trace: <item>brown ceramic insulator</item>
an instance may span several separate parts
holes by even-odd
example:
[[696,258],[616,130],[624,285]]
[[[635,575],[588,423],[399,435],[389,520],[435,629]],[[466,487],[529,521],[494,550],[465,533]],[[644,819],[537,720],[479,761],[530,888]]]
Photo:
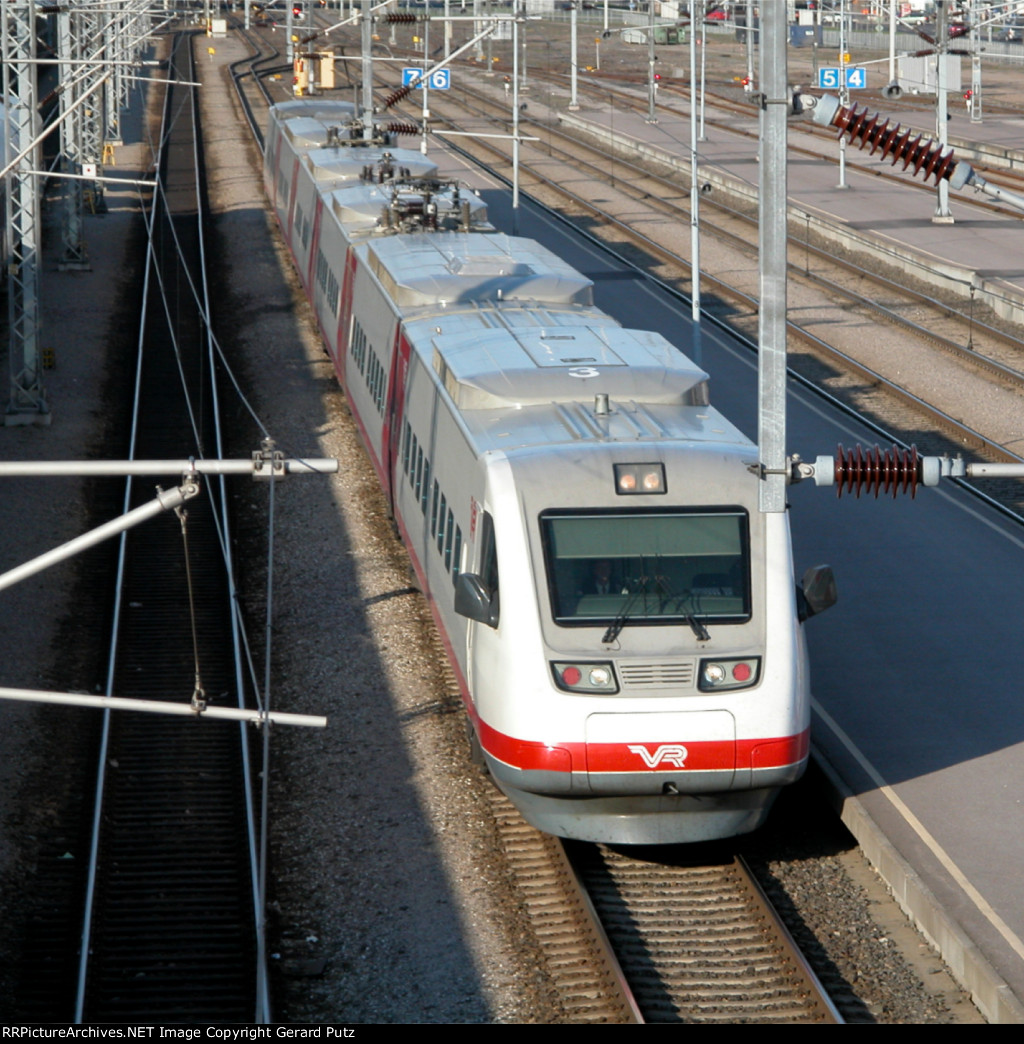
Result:
[[865,450],[858,444],[855,449],[847,450],[839,444],[834,461],[834,481],[837,488],[837,496],[841,497],[844,491],[853,492],[859,497],[862,491],[872,492],[877,499],[880,492],[889,494],[894,498],[900,493],[910,492],[911,498],[915,497],[920,475],[920,462],[916,446],[904,450],[895,446],[883,451],[878,446]]
[[406,120],[395,120],[380,124],[377,124],[377,128],[393,134],[415,136],[420,134],[422,129],[419,125],[414,122]]
[[911,168],[914,175],[923,172],[925,180],[934,176],[936,183],[949,177],[957,164],[951,151],[943,153],[941,147],[931,140],[922,140],[920,134],[911,141],[912,131],[908,130],[901,131],[900,124],[891,126],[889,120],[882,120],[880,114],[869,114],[867,109],[859,110],[854,106],[850,108],[839,107],[831,123],[862,149],[870,145],[870,154],[880,153],[880,158],[891,157],[894,166],[902,159],[904,171]]

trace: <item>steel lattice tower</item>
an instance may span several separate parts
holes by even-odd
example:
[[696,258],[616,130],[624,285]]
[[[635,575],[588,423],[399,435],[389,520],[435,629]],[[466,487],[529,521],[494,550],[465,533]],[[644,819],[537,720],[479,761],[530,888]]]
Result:
[[10,357],[11,391],[5,416],[5,424],[50,424],[50,412],[43,385],[39,345],[39,255],[40,238],[39,195],[36,176],[38,147],[29,148],[37,135],[35,15],[35,0],[5,0],[0,27],[3,60],[2,86],[6,107],[6,133],[4,137],[4,168],[12,167],[6,176],[5,213],[9,239],[7,264],[10,329]]

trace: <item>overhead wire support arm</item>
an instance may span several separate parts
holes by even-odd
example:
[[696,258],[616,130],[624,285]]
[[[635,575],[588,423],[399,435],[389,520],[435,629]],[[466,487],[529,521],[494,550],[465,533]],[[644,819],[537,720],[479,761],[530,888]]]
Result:
[[250,475],[254,478],[265,478],[272,473],[277,477],[302,474],[331,474],[339,472],[338,458],[286,458],[277,454],[270,456],[255,450],[251,459],[194,459],[99,461],[66,460],[60,461],[0,461],[0,477],[25,477],[78,476],[83,477],[156,476],[192,472],[209,475]]
[[5,589],[56,564],[150,519],[165,511],[175,509],[200,493],[200,486],[195,476],[186,475],[180,486],[173,490],[159,491],[154,499],[33,559],[0,575],[0,590]]
[[47,703],[89,707],[111,710],[124,710],[180,716],[201,717],[242,722],[260,726],[265,723],[325,728],[327,721],[325,716],[218,706],[207,704],[200,708],[191,703],[176,703],[144,699],[0,687],[0,698],[21,702]]
[[[812,464],[794,454],[787,458],[784,472],[787,483],[792,484],[811,479],[818,486],[835,486],[839,497],[845,492],[860,496],[862,492],[878,496],[882,494],[895,497],[900,493],[909,493],[914,498],[919,487],[931,487],[939,485],[942,479],[990,478],[1024,478],[1024,461],[1007,463],[969,462],[960,457],[920,455],[915,446],[905,448],[894,446],[884,450],[877,446],[866,448],[859,445],[849,450],[840,445],[834,455],[818,455]],[[755,465],[761,471],[766,470],[760,465]]]
[[153,500],[0,575],[0,590],[4,589],[156,516],[164,511],[176,509],[200,492],[199,475],[249,475],[256,479],[277,479],[296,474],[325,474],[338,472],[337,458],[294,459],[285,457],[269,445],[246,460],[52,461],[0,461],[0,477],[31,476],[159,476],[177,473],[183,474],[182,482],[176,489],[158,492]]

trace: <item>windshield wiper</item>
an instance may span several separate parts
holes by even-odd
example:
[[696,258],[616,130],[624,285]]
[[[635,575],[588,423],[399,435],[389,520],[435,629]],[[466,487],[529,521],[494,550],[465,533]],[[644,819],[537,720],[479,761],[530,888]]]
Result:
[[675,608],[689,626],[699,641],[709,641],[711,636],[706,627],[683,603],[687,601],[692,601],[694,596],[692,591],[687,591],[682,595],[676,596],[664,577],[659,576],[658,580],[668,596],[665,603],[665,608],[674,599]]
[[711,636],[704,624],[699,620],[687,609],[680,606],[681,613],[699,641],[709,641]]
[[639,597],[645,593],[648,578],[644,576],[635,581],[635,588],[623,605],[621,609],[607,629],[602,639],[603,644],[614,642],[625,625],[631,612]]

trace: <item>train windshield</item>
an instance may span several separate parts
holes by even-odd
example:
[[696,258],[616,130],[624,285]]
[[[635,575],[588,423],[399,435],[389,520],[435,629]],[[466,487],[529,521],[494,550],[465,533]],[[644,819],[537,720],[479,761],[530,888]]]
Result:
[[723,623],[744,623],[751,617],[748,521],[746,511],[726,508],[712,511],[547,512],[540,519],[552,612],[556,624],[564,626],[630,625],[688,623],[693,619]]

